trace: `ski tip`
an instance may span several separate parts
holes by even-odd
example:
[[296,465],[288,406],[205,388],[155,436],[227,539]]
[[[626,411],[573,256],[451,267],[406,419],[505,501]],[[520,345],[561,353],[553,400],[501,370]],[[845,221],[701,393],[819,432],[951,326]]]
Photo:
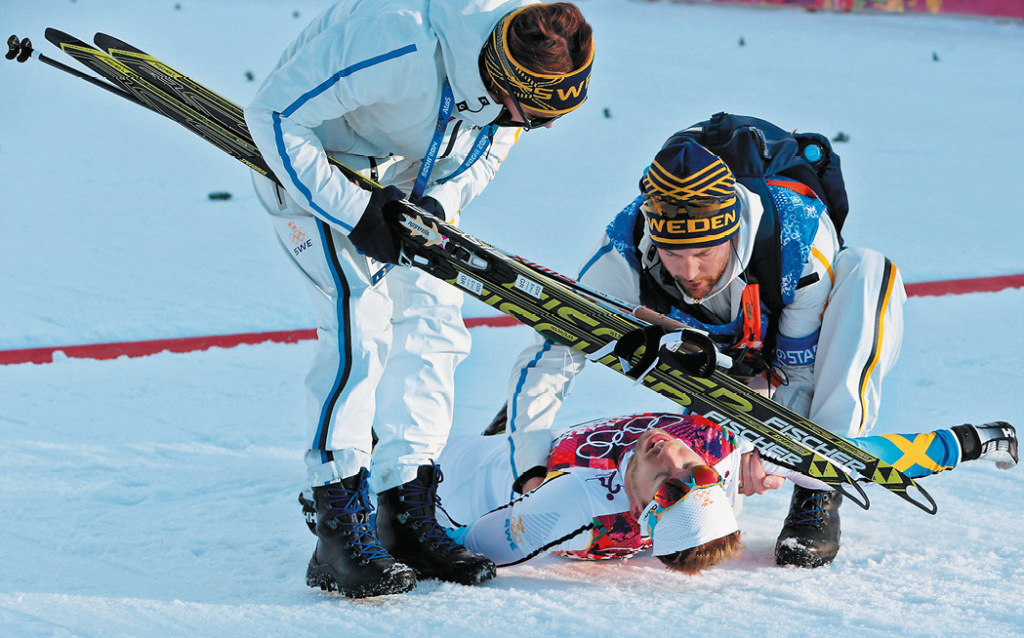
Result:
[[107,46],[110,41],[110,36],[107,35],[101,32],[94,33],[93,42],[96,46],[102,50],[109,52],[111,47]]
[[74,36],[55,28],[51,27],[47,27],[44,32],[45,39],[58,47],[61,47],[66,44],[83,45],[86,44]]
[[131,52],[135,52],[137,50],[118,38],[109,35],[102,32],[97,32],[94,36],[93,40],[97,47],[108,52],[115,50],[119,50]]
[[44,32],[44,36],[49,40],[55,37],[64,39],[73,37],[68,34],[58,29],[51,27],[47,27]]

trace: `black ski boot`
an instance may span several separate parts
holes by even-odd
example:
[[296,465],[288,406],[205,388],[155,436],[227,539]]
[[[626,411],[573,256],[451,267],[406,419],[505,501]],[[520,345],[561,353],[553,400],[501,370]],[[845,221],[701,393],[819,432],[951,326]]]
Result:
[[419,466],[416,479],[403,485],[380,493],[378,497],[377,531],[382,544],[393,556],[412,567],[420,578],[432,578],[467,585],[481,584],[497,575],[494,562],[484,556],[470,551],[453,541],[438,523],[435,516],[436,508],[440,503],[437,493],[437,486],[443,479],[440,468],[432,464]]
[[777,542],[775,551],[777,564],[811,568],[823,566],[831,563],[839,551],[840,521],[838,510],[842,502],[842,494],[837,491],[821,491],[795,486],[790,509]]
[[961,461],[969,461],[979,459],[994,461],[999,469],[1010,469],[1018,463],[1018,443],[1014,426],[1002,420],[981,425],[965,424],[951,428],[958,438],[961,448]]
[[336,591],[351,598],[358,598],[407,592],[417,585],[414,571],[391,557],[378,541],[372,523],[372,506],[368,499],[367,471],[363,468],[359,474],[329,485],[312,489],[316,512],[316,524],[317,546],[308,566],[306,578],[307,585],[327,591]]

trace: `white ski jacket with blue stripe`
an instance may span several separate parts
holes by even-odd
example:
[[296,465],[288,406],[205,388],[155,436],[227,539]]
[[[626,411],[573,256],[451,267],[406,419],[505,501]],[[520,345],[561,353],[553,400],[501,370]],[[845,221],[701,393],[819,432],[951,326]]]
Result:
[[505,14],[533,2],[524,0],[344,0],[332,6],[306,28],[285,52],[245,112],[245,119],[256,144],[291,196],[315,215],[348,233],[354,227],[370,196],[348,180],[328,162],[326,153],[357,170],[387,162],[387,182],[409,192],[436,130],[445,78],[450,82],[455,104],[426,193],[442,204],[450,220],[487,185],[516,138],[519,128],[499,128],[484,156],[451,181],[443,181],[462,165],[482,129],[497,117],[502,107],[488,94],[478,68],[478,56],[490,32]]

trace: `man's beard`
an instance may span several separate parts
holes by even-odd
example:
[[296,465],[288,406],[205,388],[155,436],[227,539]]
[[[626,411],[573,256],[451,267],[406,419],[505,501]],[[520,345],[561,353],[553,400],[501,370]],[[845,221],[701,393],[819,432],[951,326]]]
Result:
[[729,262],[727,261],[721,268],[719,272],[712,276],[704,277],[700,278],[693,282],[676,280],[677,286],[688,296],[695,301],[701,301],[709,295],[718,283],[724,274]]

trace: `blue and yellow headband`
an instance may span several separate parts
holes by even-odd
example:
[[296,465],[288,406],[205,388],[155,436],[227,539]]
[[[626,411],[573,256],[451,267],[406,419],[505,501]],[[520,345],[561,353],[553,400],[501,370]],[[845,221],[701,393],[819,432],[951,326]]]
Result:
[[509,89],[513,98],[523,106],[540,115],[557,117],[574,110],[586,100],[593,57],[593,45],[585,63],[577,70],[563,74],[548,74],[531,71],[517,62],[508,47],[508,32],[513,19],[530,6],[526,6],[506,15],[493,30],[484,51],[485,68],[490,79],[498,86]]

